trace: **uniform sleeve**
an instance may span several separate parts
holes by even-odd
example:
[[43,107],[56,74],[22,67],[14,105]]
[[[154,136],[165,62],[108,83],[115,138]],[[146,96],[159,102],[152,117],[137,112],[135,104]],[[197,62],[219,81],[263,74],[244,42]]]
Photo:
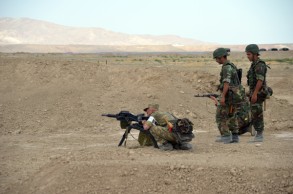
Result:
[[223,66],[223,82],[231,83],[229,82],[231,82],[232,70],[233,70],[231,66],[232,65],[227,65]]
[[256,79],[259,80],[264,81],[266,71],[266,67],[265,63],[260,62],[260,63],[257,64],[255,68]]
[[156,124],[160,126],[166,125],[166,123],[164,119],[165,114],[163,113],[165,112],[161,112],[157,111],[151,115],[151,117],[152,115],[154,119]]
[[146,124],[148,127],[153,127],[151,126],[155,125],[156,120],[155,119],[153,116],[150,116],[148,120],[147,119]]
[[153,125],[153,123],[149,121],[145,121],[147,122],[145,123],[148,127],[152,127]]

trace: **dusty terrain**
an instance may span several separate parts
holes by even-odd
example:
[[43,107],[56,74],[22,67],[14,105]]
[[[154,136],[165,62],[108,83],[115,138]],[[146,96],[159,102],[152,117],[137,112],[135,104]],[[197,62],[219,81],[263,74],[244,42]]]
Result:
[[[214,120],[215,108],[209,99],[192,97],[198,93],[215,92],[219,77],[220,66],[211,59],[211,53],[195,54],[142,54],[138,55],[116,54],[79,54],[27,54],[23,53],[9,54],[0,53],[0,193],[293,193],[293,99],[292,95],[293,52],[266,52],[261,55],[272,66],[267,75],[269,84],[274,90],[274,95],[267,102],[265,114],[265,141],[260,144],[251,144],[247,143],[252,137],[248,134],[241,135],[239,144],[226,145],[214,142],[218,133]],[[196,138],[192,141],[193,151],[163,151],[149,147],[140,147],[137,141],[130,137],[125,148],[117,146],[123,132],[119,127],[119,123],[113,119],[101,117],[101,113],[117,113],[121,110],[128,110],[136,114],[142,113],[146,105],[153,102],[159,103],[161,110],[169,111],[180,117],[189,117],[194,123]],[[246,82],[245,75],[250,65],[244,53],[232,53],[230,59],[243,69],[244,75],[242,82]],[[137,131],[132,132],[133,137],[137,138]]]

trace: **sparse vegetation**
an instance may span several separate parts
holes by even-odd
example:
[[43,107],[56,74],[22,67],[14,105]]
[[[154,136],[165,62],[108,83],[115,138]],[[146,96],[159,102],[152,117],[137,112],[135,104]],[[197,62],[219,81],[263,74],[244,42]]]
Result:
[[272,61],[276,62],[283,63],[293,64],[293,58],[284,58],[282,59],[266,59],[266,62],[274,62]]
[[162,60],[158,59],[155,59],[155,62],[162,63]]

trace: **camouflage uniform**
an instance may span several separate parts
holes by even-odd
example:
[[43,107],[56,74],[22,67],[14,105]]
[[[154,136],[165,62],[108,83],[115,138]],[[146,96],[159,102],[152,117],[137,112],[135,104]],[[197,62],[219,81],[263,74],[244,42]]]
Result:
[[[244,102],[245,94],[244,88],[242,86],[239,82],[240,82],[237,74],[237,70],[236,66],[228,61],[222,65],[222,68],[220,74],[220,84],[219,88],[221,92],[223,91],[223,87],[225,82],[229,83],[229,90],[227,94],[226,95],[225,102],[226,106],[223,106],[219,103],[217,107],[216,119],[217,123],[222,135],[225,136],[230,136],[230,131],[234,134],[238,134],[239,127],[238,125],[238,121],[236,113],[237,113],[237,108],[239,108],[242,104]],[[218,97],[221,99],[222,97],[223,96]],[[232,107],[232,112],[230,111],[231,109]]]
[[[246,132],[248,132],[250,126],[251,120],[250,108],[250,104],[248,100],[246,99],[242,106],[237,107],[237,117],[239,128],[239,132],[238,134],[240,135]],[[252,131],[250,131],[253,136],[254,134],[254,132]]]
[[[250,124],[251,119],[250,110],[250,105],[248,101],[246,100],[241,106],[237,106],[236,111],[236,117],[238,122],[239,130],[238,134],[240,135],[246,132],[248,132],[248,128]],[[221,121],[223,118],[221,114],[221,111],[217,109],[221,109],[221,107],[222,106],[217,106],[216,116],[216,120],[217,126],[221,135],[221,136],[225,136],[230,135],[230,131],[224,130],[228,128],[224,128],[223,130],[221,123],[223,122]],[[219,101],[218,100],[218,105],[219,105]]]
[[[247,75],[248,83],[250,91],[249,92],[251,97],[255,89],[258,80],[264,81],[263,82],[263,86],[267,85],[265,80],[266,78],[267,67],[264,61],[263,61],[259,59],[257,61],[253,62],[252,63]],[[263,132],[264,128],[263,108],[263,103],[265,99],[266,98],[261,98],[258,94],[257,102],[253,104],[251,104],[251,108],[252,124],[256,131],[261,134]]]
[[147,120],[147,124],[150,128],[150,131],[155,138],[158,142],[163,143],[166,141],[170,142],[170,143],[174,144],[178,143],[176,138],[172,132],[169,132],[166,121],[164,120],[166,119],[172,123],[177,119],[174,116],[167,112],[161,112],[157,111],[153,113],[149,116],[155,117],[153,118],[155,119],[157,124],[154,124],[148,121]]

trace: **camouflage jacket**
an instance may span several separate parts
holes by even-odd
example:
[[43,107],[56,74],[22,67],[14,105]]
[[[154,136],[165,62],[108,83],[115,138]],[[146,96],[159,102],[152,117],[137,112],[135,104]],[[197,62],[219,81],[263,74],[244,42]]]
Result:
[[259,59],[257,61],[253,62],[252,63],[249,70],[247,74],[247,83],[251,92],[254,91],[255,88],[258,80],[259,80],[263,81],[263,85],[266,85],[266,80],[267,66],[265,62]]
[[224,82],[230,83],[229,84],[229,86],[236,86],[240,85],[239,80],[237,73],[237,69],[235,65],[229,61],[228,61],[222,65],[222,68],[220,74],[220,83],[219,88],[222,92],[224,86]]
[[225,103],[228,104],[238,104],[243,103],[243,102],[245,99],[245,90],[243,86],[242,86],[238,77],[237,71],[237,67],[232,63],[229,62],[231,61],[227,61],[227,62],[223,64],[222,69],[220,73],[220,83],[219,88],[222,92],[223,90],[224,84],[225,82],[229,83],[229,90],[227,94]]
[[[166,120],[171,122],[172,123],[176,121],[176,118],[171,114],[167,112],[161,112],[157,111],[153,113],[149,116],[152,116],[155,120],[156,121],[156,125],[164,127],[168,126],[167,125]],[[147,120],[147,125],[151,127],[153,124],[152,122],[148,121]]]

